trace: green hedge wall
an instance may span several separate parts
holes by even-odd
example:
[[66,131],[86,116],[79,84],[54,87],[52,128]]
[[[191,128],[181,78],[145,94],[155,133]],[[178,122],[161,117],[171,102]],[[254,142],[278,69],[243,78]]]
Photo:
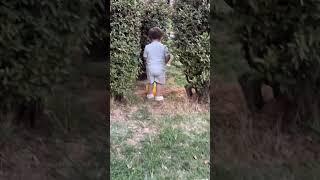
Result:
[[141,14],[140,12],[141,8],[141,2],[137,0],[129,0],[125,1],[117,0],[112,0],[111,3],[111,46],[111,64],[110,62],[111,70],[110,74],[111,78],[110,82],[111,88],[112,96],[119,100],[122,100],[132,93],[132,89],[139,73],[139,67],[140,61],[139,57],[140,49],[140,42]]
[[237,18],[240,23],[238,30],[239,34],[239,38],[244,48],[245,57],[251,69],[251,78],[257,79],[269,84],[278,89],[280,95],[289,98],[298,111],[292,110],[300,119],[317,119],[315,115],[319,115],[318,111],[320,106],[319,96],[320,80],[320,35],[320,2],[315,0],[294,1],[286,0],[277,0],[237,1],[231,2],[228,3],[234,8]]
[[20,104],[41,99],[48,94],[52,87],[66,78],[73,53],[73,50],[81,45],[83,41],[87,41],[90,37],[88,35],[88,28],[94,20],[90,18],[89,12],[93,5],[94,1],[85,0],[81,1],[72,0],[68,1],[52,0],[3,0],[0,4],[0,58],[0,96],[1,102],[0,107],[0,111],[6,112],[11,110]]
[[173,15],[173,21],[174,31],[176,34],[176,38],[174,42],[175,49],[174,53],[178,60],[183,64],[184,70],[188,84],[187,90],[189,91],[188,95],[191,95],[191,90],[189,89],[194,89],[199,98],[200,101],[208,101],[209,97],[210,71],[210,45],[209,41],[210,37],[209,32],[209,25],[208,21],[210,5],[206,2],[208,1],[177,0],[175,4],[175,11]]
[[[148,34],[149,29],[153,27],[158,27],[162,29],[164,33],[164,36],[163,43],[167,43],[166,42],[168,38],[167,35],[169,23],[170,18],[172,13],[170,5],[169,4],[168,5],[166,0],[154,1],[148,1],[147,3],[143,4],[141,20],[141,41],[140,39],[141,47],[141,51],[140,55],[142,62],[143,62],[143,53],[145,46],[149,43]],[[142,63],[141,70],[142,74],[145,75],[145,65],[146,64]]]

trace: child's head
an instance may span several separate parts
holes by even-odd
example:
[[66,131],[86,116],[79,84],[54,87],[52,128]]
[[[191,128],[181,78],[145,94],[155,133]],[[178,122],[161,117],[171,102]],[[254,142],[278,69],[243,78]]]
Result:
[[150,29],[148,33],[149,38],[152,40],[158,40],[160,41],[162,39],[163,35],[163,33],[161,29],[157,27],[154,27]]

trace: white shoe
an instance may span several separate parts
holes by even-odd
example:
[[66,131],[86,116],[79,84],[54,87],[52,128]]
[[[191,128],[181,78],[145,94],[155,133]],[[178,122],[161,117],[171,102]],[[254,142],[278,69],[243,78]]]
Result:
[[147,97],[147,99],[153,99],[154,97],[154,95],[152,94],[148,94]]
[[156,96],[155,99],[157,101],[163,101],[164,99],[164,97],[162,96]]

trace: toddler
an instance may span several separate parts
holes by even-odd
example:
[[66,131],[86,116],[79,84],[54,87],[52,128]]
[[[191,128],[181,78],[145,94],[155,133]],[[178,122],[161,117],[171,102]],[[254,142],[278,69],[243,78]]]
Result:
[[[165,77],[166,65],[170,59],[170,55],[167,47],[161,43],[161,41],[163,37],[163,33],[160,28],[156,27],[149,29],[148,35],[151,41],[151,43],[147,45],[146,46],[144,50],[143,56],[146,63],[146,67],[148,83],[150,83],[149,90],[147,97],[149,99],[153,99],[153,98],[157,101],[163,101],[164,99],[162,95],[162,90],[163,86],[165,83]],[[153,83],[156,83],[156,95],[155,98],[152,91],[152,87]]]

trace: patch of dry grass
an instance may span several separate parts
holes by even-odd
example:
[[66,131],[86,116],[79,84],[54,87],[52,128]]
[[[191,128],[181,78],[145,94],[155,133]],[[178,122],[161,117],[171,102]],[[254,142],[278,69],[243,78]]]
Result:
[[[269,99],[266,106],[259,113],[248,113],[240,87],[237,83],[226,83],[221,81],[217,81],[214,90],[215,100],[212,106],[214,113],[214,136],[215,148],[213,156],[216,161],[216,166],[225,166],[225,168],[233,168],[233,173],[237,174],[236,169],[246,168],[247,170],[251,169],[260,172],[267,172],[267,169],[272,167],[287,168],[302,167],[314,162],[320,162],[320,158],[319,154],[320,150],[319,138],[305,132],[299,131],[295,133],[288,133],[280,131],[279,125],[281,112],[281,106],[276,102]],[[288,174],[284,169],[282,173],[271,175],[270,177],[277,179]],[[239,176],[248,177],[254,174],[254,172],[244,174],[239,173]],[[262,175],[257,179],[262,179],[269,176]],[[271,168],[269,174],[275,173]],[[294,177],[290,179],[296,179]]]
[[[137,98],[140,100],[136,103],[131,103],[126,105],[119,103],[112,100],[111,103],[110,118],[111,126],[116,123],[124,124],[133,132],[133,137],[127,140],[127,143],[131,145],[138,145],[138,142],[142,141],[146,135],[154,135],[157,133],[158,127],[156,127],[154,122],[156,119],[160,119],[166,116],[186,116],[196,114],[200,114],[209,113],[209,104],[200,104],[193,101],[187,98],[183,88],[172,88],[166,88],[165,90],[167,97],[163,103],[156,102],[152,100],[148,100],[144,97],[145,91],[141,90],[143,87],[143,83],[140,83],[138,88],[144,93],[139,94],[138,92]],[[196,132],[205,130],[205,124],[202,124],[197,121],[190,120],[190,121],[174,125],[175,127],[185,129],[183,130]],[[179,92],[177,96],[173,96],[169,97],[170,93],[174,93]],[[149,121],[147,120],[151,118],[154,121]],[[142,117],[134,117],[139,115]]]

